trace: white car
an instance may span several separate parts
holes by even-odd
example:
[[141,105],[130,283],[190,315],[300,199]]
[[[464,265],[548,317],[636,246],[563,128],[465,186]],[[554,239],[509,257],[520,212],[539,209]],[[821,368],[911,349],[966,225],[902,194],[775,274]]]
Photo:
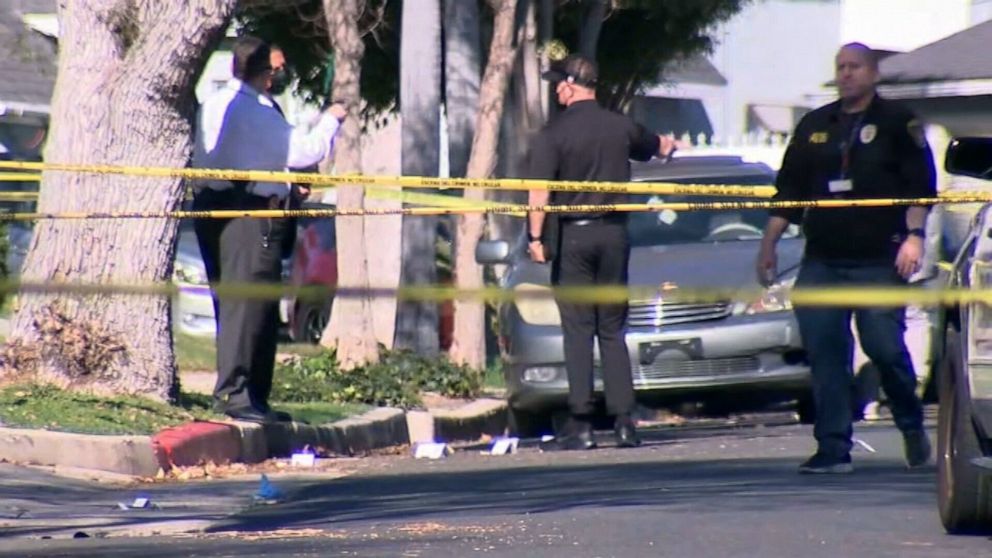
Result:
[[[191,221],[183,221],[178,234],[173,275],[173,281],[180,291],[174,298],[172,306],[174,328],[176,332],[199,337],[214,337],[216,333],[216,323],[213,303],[206,272],[196,236]],[[280,299],[280,328],[284,328],[288,322],[287,299]],[[284,283],[289,274],[289,261],[283,260],[283,277]]]

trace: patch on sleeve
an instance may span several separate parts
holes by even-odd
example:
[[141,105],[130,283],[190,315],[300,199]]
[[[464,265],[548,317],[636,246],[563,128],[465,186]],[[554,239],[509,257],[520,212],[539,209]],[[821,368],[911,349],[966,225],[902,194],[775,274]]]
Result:
[[809,143],[814,144],[824,144],[828,142],[829,138],[829,134],[826,132],[813,132],[809,137]]
[[927,147],[927,142],[924,127],[920,121],[912,118],[907,124],[907,132],[917,146],[921,149]]

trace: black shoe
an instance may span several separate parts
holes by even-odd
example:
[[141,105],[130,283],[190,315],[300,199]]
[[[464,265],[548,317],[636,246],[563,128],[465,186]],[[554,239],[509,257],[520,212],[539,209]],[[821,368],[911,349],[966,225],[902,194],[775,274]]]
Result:
[[276,414],[271,411],[267,412],[251,406],[228,408],[223,411],[225,415],[235,420],[260,423],[268,423],[277,422]]
[[593,438],[592,426],[588,421],[571,418],[565,430],[565,435],[540,446],[543,451],[578,451],[595,449],[597,445]]
[[853,472],[853,467],[849,453],[839,458],[817,452],[811,457],[799,466],[799,474],[847,474]]
[[617,448],[631,448],[641,446],[641,441],[636,431],[635,425],[630,419],[620,420],[618,418],[614,429]]
[[904,446],[904,454],[907,466],[913,468],[926,465],[930,460],[932,449],[929,439],[925,431],[922,430],[903,432]]
[[256,404],[255,407],[272,416],[276,422],[293,422],[292,416],[287,412],[273,409],[268,403],[264,403],[260,404]]

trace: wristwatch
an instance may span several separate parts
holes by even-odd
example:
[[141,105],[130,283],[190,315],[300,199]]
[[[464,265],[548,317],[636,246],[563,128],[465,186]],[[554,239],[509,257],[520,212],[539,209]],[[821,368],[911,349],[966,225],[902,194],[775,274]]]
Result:
[[527,235],[528,237],[528,241],[531,242],[539,242],[542,240],[541,236],[535,236],[528,231]]
[[916,236],[924,240],[926,236],[924,228],[914,228],[907,231],[907,236]]

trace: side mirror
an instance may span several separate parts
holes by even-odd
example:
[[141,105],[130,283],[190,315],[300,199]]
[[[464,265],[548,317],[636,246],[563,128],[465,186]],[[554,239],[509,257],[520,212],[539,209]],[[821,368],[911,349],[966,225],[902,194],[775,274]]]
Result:
[[508,242],[503,240],[486,240],[478,242],[475,252],[475,258],[477,263],[491,265],[508,263],[510,256],[510,246]]
[[951,174],[960,175],[983,179],[992,179],[992,137],[968,137],[966,138],[956,138],[952,140],[948,148],[945,161],[945,170]]

